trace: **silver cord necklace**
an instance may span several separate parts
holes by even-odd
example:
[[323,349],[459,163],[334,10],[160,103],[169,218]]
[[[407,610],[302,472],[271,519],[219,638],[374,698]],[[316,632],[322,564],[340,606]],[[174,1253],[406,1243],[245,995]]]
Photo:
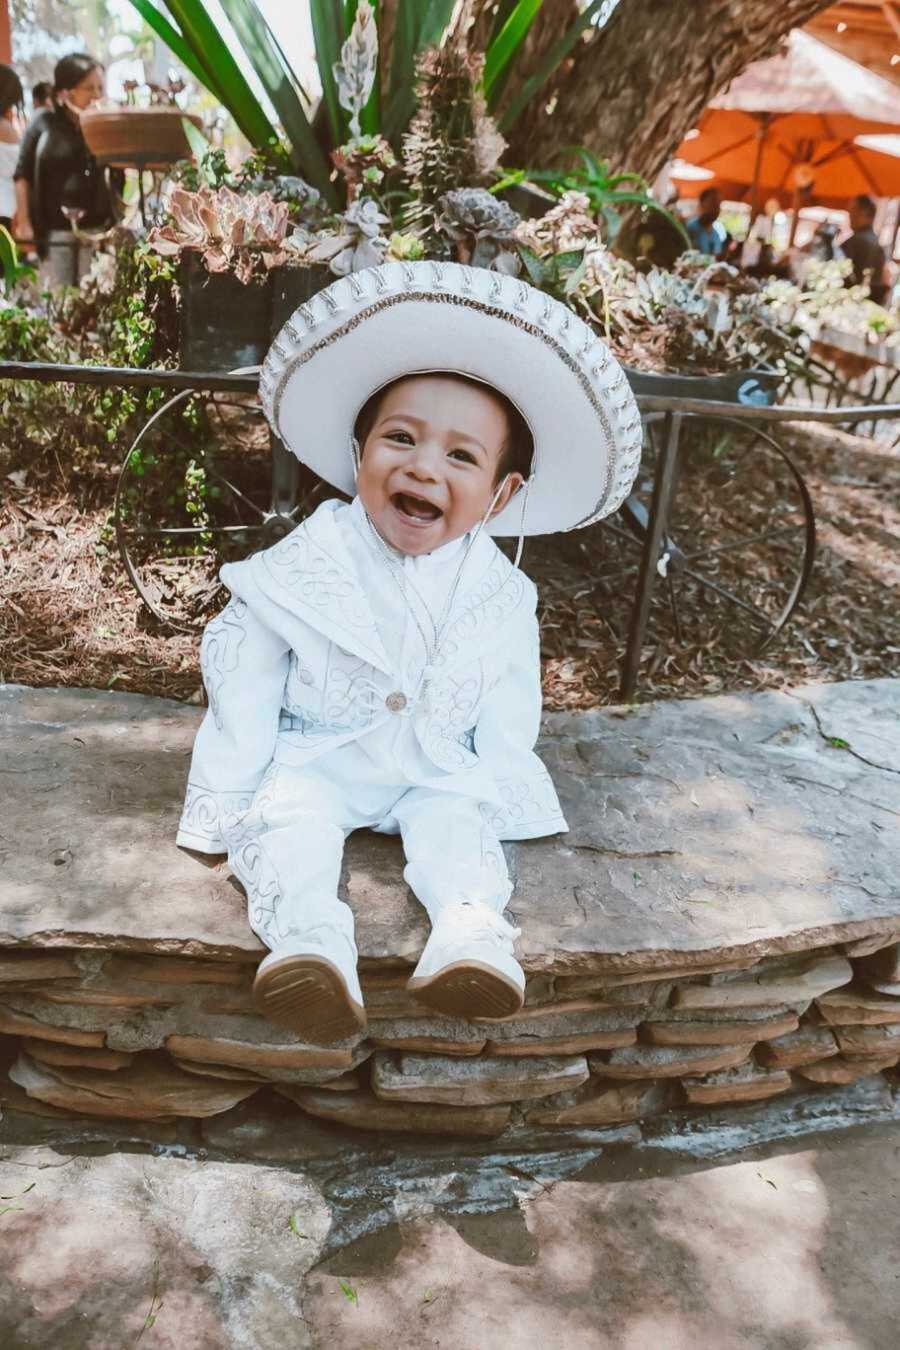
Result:
[[[396,581],[405,605],[421,636],[425,653],[425,659],[416,689],[409,699],[401,690],[391,693],[385,702],[392,712],[402,712],[424,698],[429,682],[431,670],[437,656],[460,584],[465,566],[481,530],[489,517],[506,483],[505,478],[497,490],[484,516],[465,545],[464,552],[437,622],[422,594],[378,532],[363,505],[363,514],[376,548]],[[410,589],[415,593],[432,630],[431,638],[427,633],[409,596]]]

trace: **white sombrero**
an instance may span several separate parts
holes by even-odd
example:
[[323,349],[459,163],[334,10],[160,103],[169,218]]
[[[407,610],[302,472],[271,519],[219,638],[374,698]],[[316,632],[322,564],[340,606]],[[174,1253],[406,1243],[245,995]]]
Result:
[[544,534],[586,526],[614,511],[628,495],[640,462],[641,420],[624,371],[592,329],[570,309],[521,280],[483,269],[438,262],[389,263],[341,278],[299,308],[274,340],[261,371],[260,396],[269,423],[288,448],[317,474],[346,495],[354,494],[354,472],[350,444],[357,416],[370,395],[403,375],[450,370],[483,381],[507,396],[523,415],[533,435],[535,454],[524,529],[522,491],[485,527],[494,535]]

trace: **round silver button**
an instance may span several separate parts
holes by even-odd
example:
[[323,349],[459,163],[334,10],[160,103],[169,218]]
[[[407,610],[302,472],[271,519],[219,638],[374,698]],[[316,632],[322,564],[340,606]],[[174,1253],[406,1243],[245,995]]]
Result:
[[389,694],[385,700],[386,707],[393,713],[400,713],[407,707],[407,698],[402,692],[396,691]]

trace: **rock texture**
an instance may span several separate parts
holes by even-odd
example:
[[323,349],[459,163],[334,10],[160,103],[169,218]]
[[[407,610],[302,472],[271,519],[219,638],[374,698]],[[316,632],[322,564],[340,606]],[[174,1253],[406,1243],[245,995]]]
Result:
[[788,1094],[786,1102],[878,1082],[900,1061],[900,845],[891,826],[900,812],[898,685],[880,681],[550,718],[542,750],[560,789],[571,828],[567,836],[509,847],[516,884],[512,912],[524,931],[526,1006],[510,1020],[473,1022],[441,1017],[418,1005],[404,987],[425,938],[424,914],[402,885],[399,842],[361,832],[348,843],[344,893],[356,911],[368,1032],[338,1046],[315,1047],[259,1018],[250,991],[261,949],[245,923],[243,898],[224,865],[177,851],[171,843],[197,710],[158,700],[74,691],[0,690],[0,762],[16,779],[2,829],[9,846],[0,876],[0,1104],[49,1128],[70,1119],[107,1121],[110,1129],[175,1130],[177,1122],[203,1118],[205,1136],[256,1157],[275,1147],[280,1160],[345,1149],[349,1129],[448,1138],[496,1139],[534,1150],[630,1136],[636,1121],[655,1131],[680,1112],[711,1119],[712,1110]]
[[[896,848],[889,831],[872,832],[870,820],[888,824],[900,801],[897,747],[897,682],[883,680],[801,688],[793,692],[646,705],[628,714],[557,714],[546,719],[542,752],[558,786],[571,828],[568,835],[511,848],[518,884],[512,910],[524,927],[523,950],[529,968],[571,976],[720,966],[731,959],[800,951],[897,930]],[[112,692],[0,689],[0,759],[14,771],[17,790],[4,826],[17,845],[5,868],[0,942],[46,948],[86,948],[254,962],[261,954],[227,870],[171,848],[190,746],[201,710],[162,700]],[[371,921],[359,925],[361,957],[371,964],[415,960],[426,936],[425,917],[405,892],[398,842],[362,832],[349,842],[346,872],[348,900]],[[818,729],[822,721],[853,726],[880,746],[874,768],[850,749],[835,749]]]
[[583,1056],[559,1057],[541,1057],[536,1064],[531,1060],[484,1058],[472,1059],[435,1056],[393,1055],[378,1051],[373,1067],[372,1086],[377,1096],[388,1101],[428,1102],[470,1106],[523,1101],[550,1095],[586,1083],[589,1077],[587,1062]]

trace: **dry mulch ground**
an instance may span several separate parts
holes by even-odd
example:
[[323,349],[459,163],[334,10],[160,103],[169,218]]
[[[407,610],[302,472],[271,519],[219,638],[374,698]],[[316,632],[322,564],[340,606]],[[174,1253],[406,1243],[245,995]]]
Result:
[[[801,427],[782,436],[804,471],[816,508],[819,545],[814,574],[801,609],[782,636],[762,654],[754,654],[747,640],[750,630],[742,612],[690,586],[679,588],[682,632],[678,641],[663,582],[653,606],[639,693],[640,699],[759,689],[819,679],[865,678],[900,673],[900,454],[885,443],[828,429]],[[104,532],[112,494],[112,479],[98,479],[76,494],[61,489],[54,465],[52,479],[35,469],[0,480],[0,589],[0,680],[36,685],[112,688],[198,701],[198,638],[165,633],[142,609]],[[616,702],[633,576],[604,581],[619,544],[595,530],[527,544],[524,565],[541,590],[546,709],[578,709]],[[728,494],[714,483],[688,475],[679,492],[681,537],[727,537],[726,509],[765,508],[765,482]],[[765,545],[733,562],[735,585],[754,584],[776,596],[780,569],[789,574],[789,557],[768,552]],[[737,523],[745,532],[752,516]]]

